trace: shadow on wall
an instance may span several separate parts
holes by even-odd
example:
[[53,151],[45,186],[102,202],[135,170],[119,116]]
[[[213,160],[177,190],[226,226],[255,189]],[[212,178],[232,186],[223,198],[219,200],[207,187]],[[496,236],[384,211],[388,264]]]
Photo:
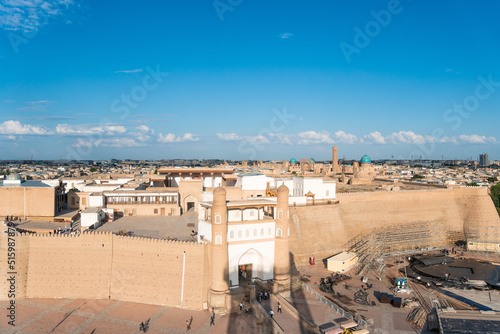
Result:
[[[253,289],[250,286],[245,288],[241,287],[241,294],[231,294],[230,299],[230,304],[232,307],[230,314],[229,324],[225,333],[229,334],[236,333],[273,333],[273,327],[268,312],[271,307],[276,314],[277,306],[275,301],[263,300],[260,304],[266,315],[253,314],[258,311],[254,306],[252,309],[250,300],[256,298],[256,291],[265,289],[263,283],[258,282]],[[284,295],[287,301],[293,305],[300,305],[300,311],[304,317],[308,319],[312,322],[313,319],[311,310],[307,304],[303,302],[306,298],[300,284],[300,274],[296,267],[293,254],[290,251],[290,262],[291,266],[290,275],[290,279],[293,291]],[[294,317],[290,316],[287,318],[296,323],[279,323],[275,328],[283,327],[296,329],[292,333],[312,333],[304,325],[303,323]],[[243,310],[239,311],[239,305],[243,300]],[[282,312],[287,312],[284,308]]]

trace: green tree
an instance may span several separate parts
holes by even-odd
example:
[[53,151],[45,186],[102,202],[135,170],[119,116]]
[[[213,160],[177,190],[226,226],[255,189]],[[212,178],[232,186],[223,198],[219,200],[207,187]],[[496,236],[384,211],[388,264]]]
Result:
[[500,214],[500,183],[491,187],[491,195],[490,195],[493,201],[495,206],[499,212],[499,216]]
[[497,177],[488,177],[488,181],[489,183],[493,183],[498,181]]
[[475,182],[471,182],[466,184],[468,186],[474,187],[478,187],[479,185]]
[[97,168],[93,167],[91,167],[90,169],[90,173],[91,171],[92,173],[97,171]]
[[416,179],[422,179],[425,177],[419,174],[416,174],[411,178]]

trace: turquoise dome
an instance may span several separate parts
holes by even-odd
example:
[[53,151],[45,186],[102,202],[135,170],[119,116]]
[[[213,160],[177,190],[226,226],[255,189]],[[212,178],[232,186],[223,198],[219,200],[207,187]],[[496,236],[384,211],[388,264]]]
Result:
[[297,162],[295,158],[291,158],[293,159],[290,159],[290,163],[296,163]]
[[315,163],[315,159],[311,158],[311,160],[314,164]]
[[371,160],[369,156],[365,155],[361,158],[360,162],[363,164],[364,163],[371,163]]

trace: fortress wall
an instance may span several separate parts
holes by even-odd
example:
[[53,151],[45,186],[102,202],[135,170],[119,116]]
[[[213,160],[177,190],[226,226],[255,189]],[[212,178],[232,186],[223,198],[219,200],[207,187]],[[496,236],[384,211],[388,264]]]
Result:
[[[2,280],[0,290],[1,292],[0,299],[8,299],[9,297],[10,284],[5,280],[12,276],[7,273],[12,271],[12,267],[9,265],[13,265],[14,272],[16,272],[15,285],[15,298],[25,298],[27,294],[27,284],[28,270],[29,252],[30,246],[28,238],[23,238],[18,235],[12,237],[15,243],[13,253],[11,248],[9,251],[9,236],[3,232],[2,229],[0,239],[0,271],[2,274]],[[12,260],[8,257],[14,257],[14,263],[7,263]]]
[[[6,215],[10,215],[23,217],[25,213],[29,217],[39,216],[46,217],[50,217],[54,216],[55,209],[54,206],[54,188],[50,187],[2,187],[0,190],[0,217],[5,217]],[[25,200],[26,202],[26,213],[25,210]]]
[[[206,245],[201,244],[122,236],[117,236],[107,232],[95,232],[72,236],[54,235],[37,235],[17,234],[16,239],[16,257],[20,260],[16,263],[17,277],[16,298],[64,298],[113,299],[173,306],[181,306],[182,273],[184,251],[186,255],[184,278],[183,308],[202,309],[207,300],[208,292],[209,270]],[[2,235],[0,247],[0,269],[6,274],[7,242]],[[3,279],[0,284],[2,293],[0,299],[8,299],[7,293],[9,286],[7,280]]]
[[27,297],[48,298],[78,298],[105,299],[109,298],[111,267],[112,242],[113,236],[109,233],[96,233],[90,234],[84,233],[79,236],[59,235],[52,236],[46,235],[34,235],[24,236],[30,239],[30,247],[27,286]]
[[183,307],[201,309],[208,293],[203,286],[205,254],[205,245],[193,243],[140,238],[133,238],[116,236],[114,240],[111,288],[111,299],[175,306],[181,306],[181,296],[182,290],[184,251],[185,253]]
[[342,247],[350,240],[360,234],[365,235],[370,233],[375,228],[389,227],[395,224],[403,224],[434,221],[442,225],[443,233],[450,231],[463,233],[466,222],[475,225],[495,221],[500,225],[497,213],[491,200],[487,193],[487,188],[464,188],[408,191],[394,192],[381,192],[349,194],[338,194],[337,199],[341,200],[338,205],[295,207],[290,207],[290,248],[298,262],[306,261],[309,256],[324,257],[332,255],[343,250]]

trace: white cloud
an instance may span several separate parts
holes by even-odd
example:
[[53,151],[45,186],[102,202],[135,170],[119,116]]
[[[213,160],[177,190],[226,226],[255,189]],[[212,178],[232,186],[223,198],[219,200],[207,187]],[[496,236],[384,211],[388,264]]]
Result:
[[249,142],[257,145],[268,144],[272,142],[278,143],[291,144],[290,140],[286,134],[270,133],[269,138],[263,135],[249,136],[240,136],[234,133],[226,133],[228,134],[217,133],[217,137],[221,140],[226,141],[236,141]]
[[93,146],[93,141],[92,141],[88,139],[79,138],[71,145],[74,147],[82,147],[89,148]]
[[269,136],[274,139],[273,142],[281,143],[282,144],[293,145],[292,141],[291,140],[291,136],[281,133],[270,133]]
[[132,70],[123,70],[115,71],[115,73],[124,73],[128,74],[135,73],[139,73],[143,71],[143,69],[136,69]]
[[95,140],[82,138],[78,138],[72,145],[74,147],[83,147],[87,148],[96,147],[112,147],[116,148],[127,147],[140,147],[145,145],[137,142],[132,138],[119,138],[101,139]]
[[298,144],[305,144],[303,145],[312,144],[332,144],[335,142],[330,138],[330,134],[326,131],[322,131],[318,132],[314,131],[305,131],[307,132],[302,132],[298,134],[299,139]]
[[63,14],[62,10],[63,6],[67,9],[69,6],[74,4],[74,0],[53,0],[49,1],[41,0],[4,0],[0,6],[0,28],[7,30],[12,30],[35,31],[47,24],[48,18],[58,16]]
[[171,143],[178,142],[195,141],[199,141],[199,138],[194,137],[192,133],[187,133],[182,136],[175,136],[177,135],[171,133],[164,135],[161,132],[158,137],[158,142],[161,143]]
[[282,33],[284,34],[280,34],[279,37],[282,39],[288,39],[294,36],[293,35],[292,33]]
[[85,124],[77,125],[61,124],[56,125],[56,132],[61,135],[85,135],[104,134],[108,135],[123,134],[128,130],[124,126],[116,125],[99,125]]
[[355,135],[346,133],[343,131],[338,131],[334,133],[334,136],[337,142],[348,144],[354,144],[360,142],[362,142],[362,139],[358,139]]
[[13,135],[52,135],[53,131],[44,128],[31,125],[27,124],[23,124],[18,121],[10,120],[0,124],[0,134]]
[[144,144],[138,143],[133,139],[131,138],[112,138],[110,139],[100,139],[95,142],[94,145],[98,147],[100,146],[105,147],[139,147],[144,146]]
[[396,143],[417,144],[422,144],[426,142],[426,138],[423,136],[415,133],[411,131],[400,131],[396,133],[393,133],[387,137],[387,141],[396,144]]
[[364,138],[369,140],[377,144],[385,144],[386,142],[385,138],[380,132],[376,131],[370,133],[369,134],[364,136]]
[[154,134],[154,130],[145,125],[139,125],[141,126],[137,126],[136,129],[142,132],[147,133]]
[[243,137],[241,137],[234,133],[223,134],[221,133],[217,133],[217,137],[222,140],[225,141],[238,141],[243,140]]
[[54,103],[54,101],[46,100],[40,100],[38,101],[26,101],[26,103],[34,105],[42,104],[46,105],[44,104],[49,104]]
[[496,142],[496,138],[492,137],[481,136],[476,134],[472,134],[474,135],[460,135],[459,138],[464,142],[472,144],[479,144],[494,143]]
[[22,111],[45,111],[47,106],[53,103],[54,103],[54,101],[46,100],[40,100],[38,101],[26,101],[26,103],[30,106],[17,108],[17,110]]

